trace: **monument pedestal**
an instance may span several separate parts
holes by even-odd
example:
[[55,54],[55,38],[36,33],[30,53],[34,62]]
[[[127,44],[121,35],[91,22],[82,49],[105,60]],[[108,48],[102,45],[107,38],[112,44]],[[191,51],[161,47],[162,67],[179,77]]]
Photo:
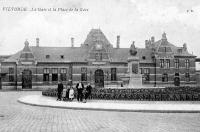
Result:
[[132,57],[128,58],[128,65],[129,81],[128,88],[141,88],[142,86],[142,76],[139,72],[139,57],[135,56],[130,56]]
[[141,88],[142,86],[142,75],[140,74],[131,74],[129,79],[129,83],[128,88]]

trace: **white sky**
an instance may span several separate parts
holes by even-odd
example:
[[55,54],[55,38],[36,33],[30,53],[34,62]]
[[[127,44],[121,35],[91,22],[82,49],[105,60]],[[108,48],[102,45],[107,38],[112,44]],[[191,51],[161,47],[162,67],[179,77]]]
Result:
[[[189,50],[189,51],[195,55],[200,56],[199,48],[200,48],[200,0],[66,0],[42,0],[44,1],[36,0],[0,0],[0,55],[13,54],[20,50],[24,47],[24,42],[27,38],[30,44],[31,45],[35,45],[35,38],[40,37],[40,46],[70,46],[70,37],[75,37],[75,46],[78,46],[85,41],[87,35],[92,28],[100,28],[115,48],[116,44],[116,36],[120,34],[121,38],[120,47],[130,47],[131,42],[135,40],[136,47],[144,47],[144,41],[154,35],[156,40],[160,39],[163,32],[167,33],[168,41],[178,46],[182,46],[186,42]],[[88,8],[87,12],[33,12],[29,11],[25,12],[13,12],[3,11],[3,7],[14,7],[27,7],[28,9],[41,7],[44,8],[61,8]],[[186,10],[193,10],[193,12],[189,11]]]

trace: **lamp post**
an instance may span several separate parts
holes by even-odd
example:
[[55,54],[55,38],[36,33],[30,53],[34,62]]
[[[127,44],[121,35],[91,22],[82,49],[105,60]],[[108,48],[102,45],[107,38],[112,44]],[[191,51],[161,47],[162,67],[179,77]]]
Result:
[[154,83],[154,87],[156,87],[156,57],[154,57],[155,67],[155,78]]
[[90,71],[90,85],[92,81],[92,71]]
[[109,71],[107,71],[107,87],[108,87],[109,75]]
[[17,89],[17,84],[18,86],[17,81],[17,66],[18,62],[16,62],[15,69],[15,81],[16,91]]
[[0,91],[2,89],[2,85],[1,76],[1,61],[0,63]]

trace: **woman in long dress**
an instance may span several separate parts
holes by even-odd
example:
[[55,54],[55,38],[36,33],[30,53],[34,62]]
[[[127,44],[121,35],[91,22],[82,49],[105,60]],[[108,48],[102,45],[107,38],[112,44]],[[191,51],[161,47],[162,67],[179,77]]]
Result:
[[69,91],[69,99],[72,101],[74,98],[74,90],[72,86]]

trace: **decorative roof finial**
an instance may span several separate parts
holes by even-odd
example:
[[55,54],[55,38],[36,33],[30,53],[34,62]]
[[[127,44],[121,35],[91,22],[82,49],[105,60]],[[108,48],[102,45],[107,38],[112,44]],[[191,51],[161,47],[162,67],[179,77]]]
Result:
[[162,39],[167,39],[165,31],[162,35]]
[[27,39],[26,39],[25,43],[24,41],[25,46],[29,46],[29,43]]

